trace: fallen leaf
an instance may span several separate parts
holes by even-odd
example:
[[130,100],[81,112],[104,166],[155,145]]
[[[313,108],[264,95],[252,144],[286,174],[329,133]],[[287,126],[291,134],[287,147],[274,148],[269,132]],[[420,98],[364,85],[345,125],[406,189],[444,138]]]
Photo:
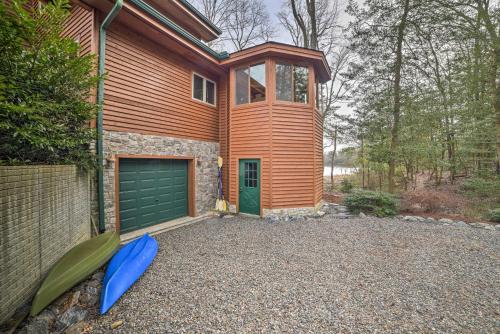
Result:
[[122,325],[124,321],[122,320],[120,320],[115,322],[111,325],[111,329],[115,329]]

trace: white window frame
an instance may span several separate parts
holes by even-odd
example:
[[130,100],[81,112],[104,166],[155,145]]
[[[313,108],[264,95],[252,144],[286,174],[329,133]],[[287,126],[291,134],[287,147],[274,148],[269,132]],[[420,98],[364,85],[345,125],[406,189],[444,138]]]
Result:
[[[216,107],[217,101],[217,85],[215,81],[209,79],[202,75],[198,73],[193,71],[192,74],[192,99],[199,102],[206,104],[213,107]],[[203,79],[203,89],[202,93],[203,99],[201,100],[195,97],[194,96],[194,77],[195,75]],[[206,85],[207,81],[213,84],[214,86],[214,102],[213,104],[206,101]]]

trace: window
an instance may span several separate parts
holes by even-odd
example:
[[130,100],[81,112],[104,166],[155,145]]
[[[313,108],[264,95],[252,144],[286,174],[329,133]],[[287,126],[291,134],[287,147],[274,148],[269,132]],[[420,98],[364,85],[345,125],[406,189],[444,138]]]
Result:
[[276,100],[304,103],[309,103],[308,90],[308,68],[303,66],[276,63]]
[[235,70],[235,104],[237,105],[262,101],[265,101],[266,95],[266,81],[265,64],[261,63],[247,67],[240,68]]
[[192,95],[194,99],[207,103],[211,105],[215,105],[216,86],[214,82],[208,79],[197,74],[193,73],[193,90]]
[[205,102],[206,102],[213,105],[215,104],[215,85],[214,83],[210,81],[206,81],[206,87]]
[[292,101],[292,89],[291,89],[293,81],[292,80],[292,65],[284,64],[276,64],[276,99],[283,101]]
[[244,165],[244,181],[245,187],[251,188],[255,188],[257,187],[258,173],[257,166],[257,162],[245,162]]

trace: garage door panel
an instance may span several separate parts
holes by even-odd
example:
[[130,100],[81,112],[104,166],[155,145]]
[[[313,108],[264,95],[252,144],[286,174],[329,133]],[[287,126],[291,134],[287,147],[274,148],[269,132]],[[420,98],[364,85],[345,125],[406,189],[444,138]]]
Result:
[[160,223],[187,215],[188,210],[187,195],[187,160],[151,159],[120,159],[119,168],[119,199],[121,232],[126,232]]

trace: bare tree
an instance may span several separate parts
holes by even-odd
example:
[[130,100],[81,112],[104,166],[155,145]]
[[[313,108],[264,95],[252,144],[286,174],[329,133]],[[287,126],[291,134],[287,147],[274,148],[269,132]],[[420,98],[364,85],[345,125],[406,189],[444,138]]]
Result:
[[321,50],[327,55],[332,51],[334,44],[334,36],[338,35],[338,31],[341,27],[337,24],[338,18],[338,1],[320,0],[285,0],[282,10],[278,14],[278,18],[291,37],[294,44],[298,46]]
[[215,26],[220,27],[224,25],[225,18],[227,17],[228,13],[226,9],[229,5],[230,0],[196,0],[195,4],[201,11]]
[[224,47],[233,50],[241,50],[247,47],[255,45],[262,42],[268,41],[274,37],[276,33],[276,29],[272,26],[270,18],[263,0],[255,0],[251,1],[245,0],[197,0],[195,3],[201,12],[223,31],[219,39],[210,43],[210,46]]
[[325,85],[320,86],[320,107],[323,113],[324,136],[326,147],[333,147],[331,162],[332,172],[330,176],[333,185],[333,170],[337,145],[341,141],[345,126],[342,117],[338,112],[341,102],[345,101],[348,96],[350,87],[350,79],[345,73],[348,67],[351,54],[350,50],[342,44],[342,28],[338,23],[339,4],[337,0],[285,0],[282,9],[278,14],[278,18],[291,37],[294,44],[298,46],[307,47],[323,51],[326,57],[332,72],[331,80]]
[[274,36],[275,30],[272,26],[264,2],[261,0],[250,1],[244,0],[231,0],[227,9],[228,11],[227,20],[225,26],[227,36],[225,40],[229,41],[236,50],[241,50],[245,48],[256,44],[260,42],[268,40]]

